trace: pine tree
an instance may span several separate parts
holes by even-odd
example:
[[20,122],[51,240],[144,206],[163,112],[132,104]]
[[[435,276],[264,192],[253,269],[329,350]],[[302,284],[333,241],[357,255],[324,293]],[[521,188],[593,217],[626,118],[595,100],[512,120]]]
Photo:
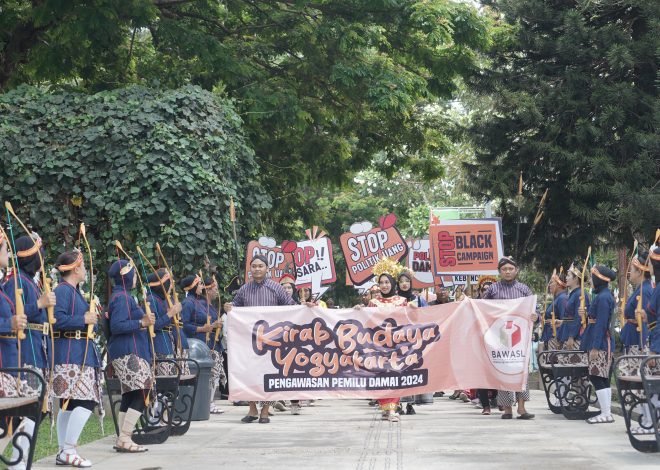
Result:
[[513,253],[517,210],[515,204],[519,172],[523,173],[525,201],[521,211],[530,220],[521,227],[520,246],[528,238],[537,205],[544,191],[549,189],[543,218],[532,234],[526,252],[519,254],[525,260],[536,260],[545,268],[583,254],[589,244],[631,245],[633,237],[648,243],[660,220],[660,139],[657,132],[660,117],[658,67],[660,44],[660,3],[641,0],[494,0],[485,2],[498,20],[497,40],[488,57],[487,69],[481,77],[471,83],[473,90],[492,99],[492,106],[478,116],[471,130],[478,149],[475,164],[469,166],[472,193],[477,196],[500,201],[504,216],[505,242]]

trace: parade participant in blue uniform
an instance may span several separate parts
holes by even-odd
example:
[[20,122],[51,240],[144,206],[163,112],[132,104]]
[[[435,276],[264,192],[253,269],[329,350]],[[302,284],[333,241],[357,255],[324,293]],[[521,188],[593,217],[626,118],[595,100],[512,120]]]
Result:
[[[631,284],[636,287],[633,293],[628,299],[624,312],[626,322],[621,331],[621,341],[624,349],[624,353],[628,355],[638,355],[647,353],[646,343],[648,338],[648,325],[643,318],[637,318],[636,312],[639,300],[638,298],[641,294],[641,306],[644,310],[649,302],[652,294],[653,288],[651,284],[650,268],[647,262],[648,253],[640,251],[637,255],[633,257],[628,274],[628,278]],[[627,375],[637,375],[640,361],[626,361],[626,367],[621,369]]]
[[206,344],[206,334],[211,332],[212,328],[207,321],[207,314],[206,305],[201,302],[203,291],[204,293],[204,285],[199,276],[191,275],[183,278],[179,284],[186,294],[186,298],[182,302],[182,309],[181,316],[184,327],[184,331],[188,338],[193,338],[201,340]]
[[[652,354],[660,354],[660,328],[658,328],[658,320],[660,320],[660,246],[654,247],[650,251],[649,256],[655,279],[655,287],[647,305],[646,311],[648,318],[648,324],[650,332],[649,339],[649,349]],[[655,365],[656,370],[660,370],[660,364]]]
[[[166,269],[162,268],[156,272],[149,274],[147,278],[149,289],[149,293],[147,298],[150,303],[152,311],[155,317],[155,323],[154,327],[156,335],[154,339],[154,348],[157,358],[162,359],[174,359],[177,355],[178,340],[173,318],[181,311],[181,303],[173,304],[169,309],[167,299],[172,286],[170,276]],[[164,362],[157,365],[156,374],[164,376],[176,375],[176,369],[172,363]]]
[[59,451],[56,457],[56,464],[82,468],[87,468],[93,466],[90,461],[79,456],[77,452],[78,438],[97,404],[101,404],[102,396],[101,385],[100,356],[93,339],[88,338],[87,325],[97,325],[97,313],[89,310],[90,305],[84,298],[79,289],[79,284],[85,281],[87,274],[81,251],[69,251],[61,254],[57,259],[56,266],[62,277],[62,281],[55,290],[57,301],[55,308],[56,321],[54,335],[55,341],[52,397],[60,399],[60,409],[57,419],[57,428]]
[[[588,353],[588,366],[589,378],[595,388],[601,410],[600,414],[587,420],[589,424],[611,423],[615,422],[611,412],[611,388],[610,381],[611,373],[612,355],[614,347],[614,341],[609,332],[610,322],[615,306],[614,298],[609,289],[609,283],[616,278],[616,272],[602,264],[592,267],[591,274],[591,283],[595,292],[595,296],[588,310],[587,326],[582,337],[581,348]],[[580,307],[577,311],[581,316],[585,314],[584,310]]]
[[218,298],[218,286],[216,280],[210,277],[204,279],[204,295],[201,301],[202,305],[206,306],[210,322],[213,328],[207,342],[207,346],[210,348],[212,357],[214,361],[214,365],[212,369],[211,397],[210,408],[211,414],[221,414],[225,412],[214,403],[214,396],[219,386],[224,386],[227,381],[224,368],[221,342],[215,340],[215,331],[222,328],[222,320],[214,304],[213,300]]
[[147,329],[151,325],[155,325],[155,315],[147,315],[130,293],[136,285],[137,278],[134,265],[128,261],[121,259],[111,265],[107,275],[115,282],[109,299],[108,312],[111,335],[108,342],[108,357],[121,384],[122,396],[118,418],[119,434],[114,447],[115,451],[131,453],[143,452],[148,450],[132,441],[133,430],[144,409],[154,382],[154,375],[152,367],[153,356]]
[[[18,349],[17,330],[26,328],[28,321],[25,315],[16,315],[14,303],[1,287],[0,290],[0,368],[18,367]],[[0,398],[17,396],[16,381],[12,375],[8,374],[0,373]],[[4,235],[4,230],[0,234],[0,269],[7,269],[9,260],[8,242]],[[0,453],[4,450],[0,448]]]
[[[23,298],[25,313],[28,319],[28,325],[26,331],[26,337],[21,343],[21,360],[22,366],[34,369],[41,373],[47,382],[49,364],[47,348],[48,342],[43,339],[48,335],[48,326],[46,308],[56,305],[56,295],[53,291],[49,294],[41,294],[41,290],[34,279],[35,275],[41,268],[41,259],[38,252],[41,248],[41,239],[34,240],[26,235],[15,240],[16,256],[20,275],[12,275],[5,287],[5,291],[15,305],[15,282],[23,291]],[[28,380],[26,385],[29,394],[38,394],[40,384]]]
[[[210,349],[212,346],[212,332],[214,327],[214,323],[210,318],[211,313],[210,306],[206,300],[205,295],[205,286],[203,280],[198,276],[191,275],[184,278],[180,283],[181,287],[186,293],[186,297],[182,303],[182,321],[184,325],[184,332],[188,337],[197,339],[204,342]],[[219,373],[217,369],[218,362],[216,359],[217,351],[213,350],[211,351],[214,361],[214,365],[212,369],[211,391],[214,392],[216,382],[215,378]],[[211,396],[210,409],[213,413],[213,393]]]
[[[558,340],[561,344],[563,350],[580,350],[580,339],[581,319],[578,311],[580,304],[580,299],[582,290],[580,286],[581,278],[581,267],[574,264],[569,269],[566,276],[566,284],[570,292],[567,298],[566,305],[562,315],[560,316],[561,324],[558,330]],[[585,296],[585,308],[589,309],[589,296]],[[575,354],[575,361],[570,362],[579,362],[580,356]]]
[[[18,367],[19,362],[17,332],[24,329],[27,325],[27,316],[15,314],[15,306],[9,297],[0,288],[0,368]],[[15,376],[0,372],[0,398],[10,398],[18,396],[18,387]],[[0,230],[0,269],[6,269],[9,261],[8,242],[2,230]],[[17,463],[19,455],[17,448],[11,461],[18,464],[9,468],[26,468],[23,462]],[[0,453],[3,453],[8,441],[12,436],[7,432],[6,436],[0,440]],[[19,437],[22,449],[29,449],[29,444],[27,438]],[[0,423],[0,435],[10,425],[4,418]],[[24,459],[28,455],[24,453]]]
[[[558,350],[561,346],[558,339],[555,335],[555,330],[558,337],[557,324],[557,320],[561,319],[564,314],[568,297],[566,291],[566,277],[563,273],[559,274],[554,273],[550,281],[548,288],[553,297],[553,301],[547,306],[545,311],[543,328],[540,341],[544,343],[544,350]],[[553,329],[553,317],[555,321],[555,326]]]
[[[5,291],[12,303],[16,304],[15,293],[15,284],[24,291],[22,295],[25,313],[28,322],[25,333],[26,338],[21,341],[21,367],[32,369],[40,373],[47,385],[50,371],[50,367],[47,338],[49,325],[47,321],[46,308],[56,305],[56,296],[54,292],[43,294],[34,279],[35,275],[41,268],[41,258],[38,252],[41,248],[41,239],[23,236],[15,240],[15,249],[18,272],[13,274],[5,286]],[[41,384],[33,375],[26,375],[26,379],[22,383],[22,391],[27,395],[39,395]],[[35,424],[33,420],[26,418],[21,422],[22,431],[29,435],[33,433]],[[26,459],[29,451],[29,442],[27,438],[21,438],[24,459]],[[25,468],[25,463],[20,463],[9,468],[16,470]],[[20,453],[15,447],[12,456],[12,461],[17,460]],[[49,411],[49,392],[48,388],[45,393],[45,400]]]

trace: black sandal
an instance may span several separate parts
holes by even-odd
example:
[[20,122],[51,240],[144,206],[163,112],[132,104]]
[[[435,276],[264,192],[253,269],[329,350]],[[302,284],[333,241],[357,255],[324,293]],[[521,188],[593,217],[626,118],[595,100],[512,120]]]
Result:
[[406,408],[406,415],[415,415],[416,413],[416,412],[412,404],[408,404]]
[[501,419],[512,419],[513,417],[513,415],[509,413],[506,413],[501,415]]
[[256,416],[247,415],[241,419],[241,422],[246,423],[251,423],[258,420],[259,418]]

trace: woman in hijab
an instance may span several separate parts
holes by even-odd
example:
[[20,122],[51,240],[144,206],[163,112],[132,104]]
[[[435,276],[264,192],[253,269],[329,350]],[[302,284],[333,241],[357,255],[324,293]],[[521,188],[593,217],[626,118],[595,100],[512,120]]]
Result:
[[[406,306],[408,302],[407,299],[396,294],[396,282],[394,277],[386,272],[382,272],[378,277],[379,293],[373,297],[369,304],[369,307],[395,307]],[[399,415],[396,411],[399,404],[399,398],[386,398],[378,400],[382,413],[383,419],[395,422],[399,422]]]
[[414,295],[413,290],[412,281],[413,283],[413,274],[409,271],[405,270],[398,276],[397,283],[398,291],[398,295],[406,299],[408,305],[418,307],[425,307],[429,305],[422,297]]

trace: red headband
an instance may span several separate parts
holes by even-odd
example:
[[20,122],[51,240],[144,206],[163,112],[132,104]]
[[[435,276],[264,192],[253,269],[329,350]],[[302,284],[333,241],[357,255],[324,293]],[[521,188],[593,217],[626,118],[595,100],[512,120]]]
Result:
[[567,287],[567,284],[559,278],[559,276],[555,274],[553,274],[551,278],[551,281],[553,281],[558,285],[563,288]]
[[83,256],[81,252],[78,252],[78,256],[74,262],[66,265],[61,265],[57,267],[58,271],[63,272],[71,271],[79,266],[83,263]]
[[25,250],[19,251],[16,252],[17,257],[21,258],[25,258],[33,255],[37,253],[41,247],[42,245],[41,238],[37,238],[36,240],[33,240],[34,244],[32,247]]
[[188,286],[183,288],[184,291],[189,291],[196,287],[199,283],[200,282],[200,278],[197,276],[196,276],[193,282]]
[[217,283],[214,279],[209,285],[204,285],[203,287],[206,289],[211,289],[215,287],[217,287]]
[[642,264],[639,260],[638,254],[633,258],[632,265],[636,267],[640,270],[646,272],[650,272],[650,268],[648,265]]
[[149,283],[147,284],[151,287],[157,287],[164,283],[170,279],[169,273],[165,273],[161,278],[156,272],[157,280]]
[[611,279],[610,279],[600,273],[595,266],[591,269],[591,273],[600,279],[606,282],[610,282],[613,280]]

